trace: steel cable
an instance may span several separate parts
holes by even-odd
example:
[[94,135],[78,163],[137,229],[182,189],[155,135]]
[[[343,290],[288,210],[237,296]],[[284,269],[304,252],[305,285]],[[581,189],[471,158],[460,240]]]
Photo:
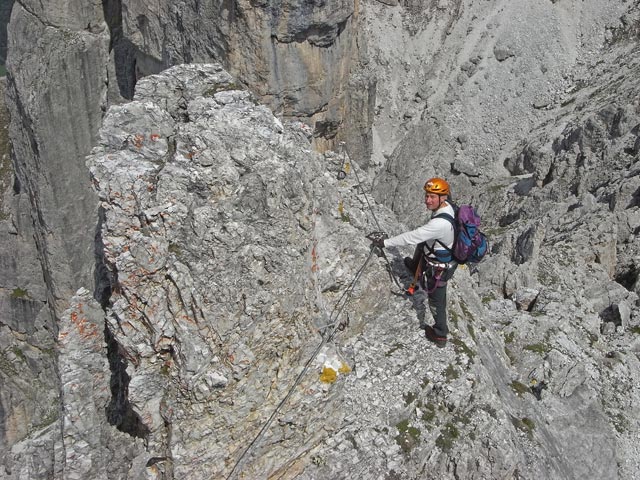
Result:
[[[286,395],[278,404],[273,412],[264,424],[256,436],[243,452],[226,478],[230,480],[250,450],[256,445],[267,430],[280,410],[286,403],[293,393],[294,389],[298,386],[304,376],[307,372],[312,362],[317,356],[323,346],[327,344],[334,336],[340,325],[337,320],[349,301],[357,283],[374,253],[374,248],[372,248],[366,260],[356,273],[353,279],[345,291],[338,300],[334,306],[329,318],[332,322],[321,328],[326,328],[333,325],[334,327],[329,335],[325,335],[326,331],[321,333],[323,339],[313,352],[296,378],[293,384],[289,389]],[[338,308],[339,303],[342,302],[342,306]],[[335,319],[333,316],[336,311]]]

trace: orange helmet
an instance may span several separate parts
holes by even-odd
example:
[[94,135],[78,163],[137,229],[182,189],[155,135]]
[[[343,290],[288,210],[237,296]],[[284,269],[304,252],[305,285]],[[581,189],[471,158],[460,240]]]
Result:
[[425,192],[440,195],[449,195],[450,191],[449,185],[444,179],[435,177],[430,179],[425,183],[424,188]]

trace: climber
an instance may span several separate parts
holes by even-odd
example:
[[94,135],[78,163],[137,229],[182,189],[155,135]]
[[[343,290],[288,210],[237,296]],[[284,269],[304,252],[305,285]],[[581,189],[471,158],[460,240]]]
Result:
[[447,282],[453,275],[458,265],[453,261],[450,250],[454,241],[454,231],[452,223],[445,218],[438,218],[439,214],[448,213],[452,218],[455,214],[453,207],[447,201],[450,194],[449,184],[443,178],[431,178],[424,184],[426,208],[432,212],[431,219],[426,224],[415,229],[390,238],[385,234],[372,240],[373,245],[380,248],[395,247],[410,245],[417,245],[413,257],[405,257],[404,262],[408,269],[413,273],[420,268],[426,281],[422,286],[427,290],[429,307],[435,322],[434,326],[425,326],[426,338],[440,347],[446,346],[448,336],[446,293]]

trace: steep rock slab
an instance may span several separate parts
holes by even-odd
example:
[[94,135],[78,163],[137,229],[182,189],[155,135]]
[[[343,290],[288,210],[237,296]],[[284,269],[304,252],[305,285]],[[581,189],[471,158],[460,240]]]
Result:
[[8,130],[12,147],[7,153],[3,142],[2,194],[0,228],[2,243],[0,254],[2,281],[0,288],[0,321],[3,360],[0,439],[7,475],[20,475],[20,463],[13,460],[25,452],[29,475],[40,476],[53,470],[54,447],[61,441],[52,425],[59,417],[60,384],[56,371],[56,315],[67,307],[70,297],[80,285],[91,285],[94,264],[95,198],[89,184],[84,159],[91,147],[101,120],[109,39],[103,24],[101,5],[94,2],[22,2],[13,4],[11,21],[7,29],[8,46],[6,96],[11,122]]
[[[59,416],[59,395],[55,363],[55,340],[50,332],[54,324],[50,310],[47,306],[47,293],[37,252],[33,243],[33,224],[29,213],[30,205],[27,195],[16,193],[13,163],[11,157],[12,143],[9,137],[9,113],[4,104],[6,79],[0,80],[0,421],[0,462],[8,473],[14,469],[11,451],[13,446],[40,436],[45,431],[51,432],[50,426]],[[44,464],[51,450],[49,440],[43,440],[44,450],[32,452],[36,457],[42,455]]]
[[38,2],[23,2],[14,6],[9,28],[8,83],[7,94],[12,123],[10,129],[16,163],[17,193],[24,192],[30,203],[36,243],[52,309],[64,310],[68,298],[79,286],[90,284],[94,265],[95,197],[88,182],[84,158],[93,145],[102,117],[102,106],[106,88],[106,67],[108,63],[108,31],[103,21],[101,5],[90,2],[61,2],[50,10]]

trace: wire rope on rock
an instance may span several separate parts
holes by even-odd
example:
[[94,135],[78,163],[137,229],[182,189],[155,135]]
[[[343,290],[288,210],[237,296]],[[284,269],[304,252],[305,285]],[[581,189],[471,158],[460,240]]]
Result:
[[258,433],[243,452],[226,478],[229,480],[235,477],[237,470],[250,450],[257,445],[279,412],[289,399],[298,385],[321,350],[328,342],[332,340],[342,323],[337,321],[350,299],[357,283],[373,255],[375,249],[372,247],[366,260],[356,273],[352,281],[336,303],[330,315],[330,323],[322,328],[322,340],[306,362],[302,370],[297,376],[294,382],[283,399],[278,404],[273,412],[264,424]]

